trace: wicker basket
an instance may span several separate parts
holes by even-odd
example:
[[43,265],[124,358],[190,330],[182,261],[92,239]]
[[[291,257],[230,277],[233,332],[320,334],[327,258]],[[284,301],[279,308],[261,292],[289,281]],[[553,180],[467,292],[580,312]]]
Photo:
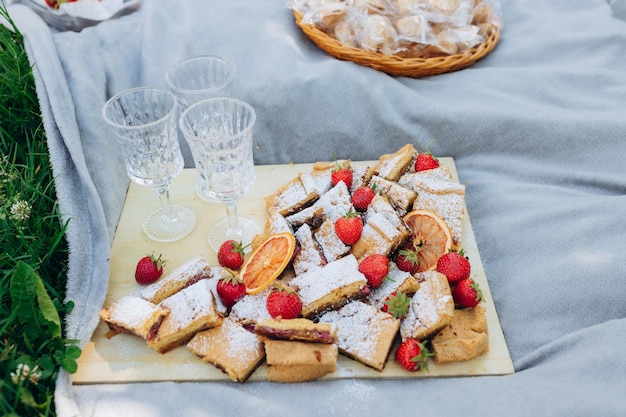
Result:
[[431,58],[404,58],[392,55],[386,55],[361,49],[346,46],[316,27],[315,25],[302,23],[302,16],[298,11],[293,10],[296,23],[311,40],[321,49],[331,56],[344,61],[352,61],[358,64],[376,69],[395,76],[422,77],[441,74],[459,70],[470,66],[493,50],[500,39],[500,29],[499,25],[493,25],[488,31],[488,38],[481,44],[463,53]]

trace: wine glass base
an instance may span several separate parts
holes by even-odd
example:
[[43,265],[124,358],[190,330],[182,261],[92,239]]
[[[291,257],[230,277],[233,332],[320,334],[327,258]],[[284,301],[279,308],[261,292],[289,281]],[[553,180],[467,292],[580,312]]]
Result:
[[160,242],[170,242],[179,240],[187,236],[193,231],[196,225],[196,217],[195,213],[192,209],[185,206],[175,205],[170,206],[177,213],[177,221],[168,223],[162,221],[161,215],[162,209],[158,209],[149,214],[142,225],[144,233],[152,240]]
[[[233,235],[228,233],[229,225],[228,217],[218,221],[209,232],[208,241],[213,250],[218,251],[223,242],[230,240],[241,241],[245,245],[250,244],[255,235],[260,233],[261,229],[258,223],[251,218],[239,216],[239,222],[242,232],[240,235]],[[250,250],[249,246],[246,251]]]

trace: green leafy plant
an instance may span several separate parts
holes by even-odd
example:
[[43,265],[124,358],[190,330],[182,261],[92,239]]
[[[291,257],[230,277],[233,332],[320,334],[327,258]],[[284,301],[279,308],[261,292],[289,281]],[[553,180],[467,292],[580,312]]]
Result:
[[73,307],[72,302],[64,302],[68,251],[65,232],[67,226],[59,212],[44,131],[31,67],[23,46],[23,39],[2,4],[0,8],[0,15],[9,22],[9,28],[0,25],[0,121],[0,183],[0,272],[0,416],[54,416],[54,391],[57,374],[61,368],[71,373],[76,371],[80,350],[76,341],[63,339],[64,317]]

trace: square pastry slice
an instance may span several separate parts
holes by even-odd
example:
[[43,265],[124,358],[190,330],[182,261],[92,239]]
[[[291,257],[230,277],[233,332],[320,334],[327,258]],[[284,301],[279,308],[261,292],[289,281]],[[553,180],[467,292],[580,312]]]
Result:
[[268,296],[272,290],[272,286],[270,286],[256,294],[250,294],[246,295],[240,300],[232,306],[229,317],[233,320],[245,326],[254,325],[259,321],[271,318],[266,306],[266,301]]
[[290,282],[290,286],[297,289],[303,303],[302,316],[306,318],[312,318],[331,308],[337,308],[350,300],[363,297],[363,289],[368,285],[365,277],[358,269],[358,264],[354,256],[348,255],[318,269],[293,278]]
[[124,333],[136,335],[144,339],[149,342],[155,337],[161,324],[170,312],[166,307],[156,305],[139,297],[129,295],[122,297],[109,306],[101,310],[99,314],[102,320],[106,322],[109,328],[115,333]]
[[359,239],[351,248],[351,253],[356,259],[360,260],[368,255],[375,254],[382,254],[387,255],[393,251],[402,242],[405,237],[393,224],[389,222],[385,216],[373,211],[369,211],[366,217],[366,221]]
[[434,359],[435,363],[443,363],[470,360],[489,351],[489,346],[487,322],[484,309],[481,305],[470,309],[455,309],[453,321],[432,338],[431,344],[435,355]]
[[167,298],[159,304],[171,312],[163,321],[157,332],[156,337],[148,342],[149,346],[160,353],[164,353],[189,341],[195,333],[221,324],[223,318],[216,310],[214,296],[211,290],[210,280],[201,280]]
[[189,342],[187,346],[194,354],[200,357],[202,361],[213,365],[224,372],[232,381],[245,382],[261,363],[265,356],[262,342],[257,335],[247,330],[242,326],[229,318],[225,318],[221,325],[197,333]]
[[321,268],[327,263],[322,250],[314,236],[308,224],[304,224],[298,229],[294,235],[298,243],[298,250],[294,256],[292,264],[296,275],[300,275],[306,272]]
[[453,239],[454,245],[460,245],[462,236],[462,225],[465,209],[465,186],[458,183],[440,179],[413,176],[402,182],[419,194],[413,203],[413,210],[420,209],[433,211],[439,215],[449,226]]
[[398,183],[390,181],[378,176],[373,176],[370,182],[370,185],[375,184],[378,191],[384,196],[388,198],[398,212],[402,215],[406,214],[410,210],[413,203],[417,196],[417,193],[411,189],[398,184]]
[[268,319],[257,322],[254,329],[255,333],[261,336],[272,339],[304,342],[315,343],[332,344],[336,342],[336,329],[326,323],[316,323],[308,319],[299,318],[293,319]]
[[265,198],[266,206],[269,212],[276,211],[281,215],[286,216],[298,212],[311,204],[319,198],[320,193],[315,180],[310,174],[300,173],[300,174],[277,190],[274,194],[270,195]]
[[202,279],[211,278],[210,266],[203,256],[198,256],[183,264],[166,276],[151,284],[143,288],[140,295],[145,299],[155,304],[159,303],[166,298]]
[[397,181],[399,177],[410,169],[413,161],[417,156],[417,151],[412,144],[407,144],[396,152],[392,154],[387,154],[380,156],[378,163],[373,168],[374,175],[381,177],[389,181]]
[[417,279],[412,274],[398,269],[394,262],[390,262],[388,269],[387,279],[384,279],[381,285],[375,289],[371,289],[370,293],[367,299],[371,305],[380,310],[382,310],[384,303],[388,296],[395,292],[403,292],[407,297],[411,297],[418,290],[420,285]]
[[447,278],[442,274],[436,271],[429,271],[419,274],[420,287],[412,297],[408,312],[400,327],[400,333],[403,341],[409,338],[420,340],[430,337],[449,324],[453,319],[455,307],[450,288]]
[[341,309],[324,313],[320,318],[320,322],[330,323],[338,328],[338,339],[337,344],[341,353],[379,371],[383,370],[387,359],[400,325],[400,321],[388,314],[360,301],[354,301],[345,305]]
[[267,376],[269,381],[278,382],[299,382],[315,380],[335,371],[338,354],[337,344],[315,343],[267,339],[264,344],[266,354],[267,370]]
[[334,221],[330,219],[326,219],[318,229],[314,232],[314,236],[320,247],[324,258],[328,262],[335,261],[350,252],[351,247],[342,242],[335,232]]

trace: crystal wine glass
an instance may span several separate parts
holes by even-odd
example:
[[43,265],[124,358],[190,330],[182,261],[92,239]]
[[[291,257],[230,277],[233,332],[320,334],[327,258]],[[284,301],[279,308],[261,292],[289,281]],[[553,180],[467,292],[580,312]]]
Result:
[[[190,58],[176,64],[169,69],[166,74],[166,81],[170,89],[177,97],[183,111],[191,105],[206,99],[213,98],[230,97],[231,91],[236,70],[234,65],[226,58],[216,56],[204,55]],[[196,194],[205,201],[213,203],[221,201],[210,196],[207,183],[198,169],[197,176]],[[196,166],[195,156],[197,152],[191,151]]]
[[169,197],[169,185],[174,178],[181,173],[184,166],[183,158],[179,147],[178,134],[176,127],[177,99],[170,91],[154,88],[140,87],[124,91],[116,95],[106,102],[102,110],[102,117],[112,128],[120,145],[130,179],[139,184],[148,186],[155,190],[161,200],[161,207],[149,214],[142,225],[144,233],[154,241],[167,242],[179,240],[191,233],[196,224],[196,216],[191,208],[181,205],[171,205]]
[[201,101],[191,106],[181,114],[179,125],[193,152],[197,153],[195,159],[198,164],[196,168],[200,170],[207,182],[210,195],[222,201],[226,207],[227,217],[218,221],[210,231],[208,239],[212,248],[217,251],[223,242],[230,239],[249,243],[255,235],[259,233],[260,228],[256,221],[247,217],[239,216],[237,212],[237,204],[240,197],[251,189],[256,179],[253,158],[253,128],[256,117],[254,110],[250,105],[240,100],[229,98],[218,98]]

